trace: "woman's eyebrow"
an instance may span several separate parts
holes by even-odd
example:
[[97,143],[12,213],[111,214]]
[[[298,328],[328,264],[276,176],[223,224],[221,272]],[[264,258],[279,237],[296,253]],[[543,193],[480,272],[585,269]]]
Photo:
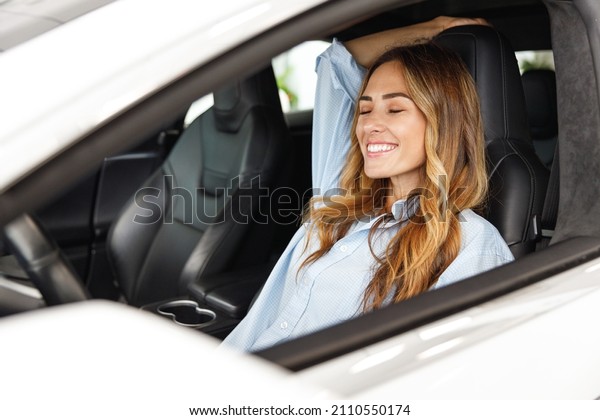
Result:
[[[412,98],[406,94],[402,92],[392,92],[394,93],[389,93],[382,95],[382,99],[390,99],[398,97],[403,97],[408,99],[412,101]],[[365,96],[367,95],[359,97],[359,101],[373,101],[373,98],[370,96]]]
[[412,101],[412,98],[408,95],[402,92],[393,92],[395,93],[390,93],[382,95],[382,99],[389,99],[397,97],[403,97],[408,99]]

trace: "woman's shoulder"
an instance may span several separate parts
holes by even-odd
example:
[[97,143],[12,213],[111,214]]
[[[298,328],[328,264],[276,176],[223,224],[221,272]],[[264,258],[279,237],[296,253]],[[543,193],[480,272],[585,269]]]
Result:
[[491,251],[490,246],[495,244],[493,251],[498,252],[498,247],[501,248],[501,252],[505,253],[508,249],[507,245],[499,232],[495,226],[487,220],[470,209],[466,209],[459,213],[459,221],[461,228],[463,248],[470,246],[483,246],[485,243],[485,248]]
[[457,281],[486,271],[514,260],[509,248],[496,228],[487,220],[471,210],[464,210],[459,213],[459,217],[461,229],[461,251],[440,277],[434,288],[442,287]]
[[461,227],[464,231],[465,228],[471,228],[468,230],[478,233],[489,230],[497,232],[497,229],[486,219],[471,209],[465,209],[460,212],[458,216]]
[[459,221],[463,227],[463,225],[469,223],[474,225],[474,227],[481,229],[485,229],[489,227],[495,227],[488,220],[476,213],[470,209],[465,209],[459,213]]

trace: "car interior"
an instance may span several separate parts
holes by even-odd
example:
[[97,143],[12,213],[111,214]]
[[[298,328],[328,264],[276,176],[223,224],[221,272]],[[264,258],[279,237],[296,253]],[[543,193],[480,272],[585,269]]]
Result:
[[[17,220],[5,229],[0,260],[0,274],[21,287],[33,285],[42,295],[0,293],[0,315],[8,315],[49,305],[94,298],[119,301],[170,319],[182,325],[223,339],[247,312],[276,261],[299,225],[311,191],[311,110],[283,112],[272,66],[265,63],[251,75],[246,74],[214,91],[214,105],[184,127],[185,111],[161,122],[161,128],[137,141],[137,147],[103,159],[101,166],[33,214]],[[435,40],[460,54],[475,80],[481,101],[491,193],[484,214],[503,235],[517,262],[453,285],[365,315],[357,319],[263,351],[259,355],[295,371],[536,282],[579,261],[594,257],[600,250],[596,239],[577,239],[567,232],[557,241],[552,239],[559,213],[559,126],[559,79],[552,68],[532,68],[521,74],[514,51],[555,50],[551,35],[563,14],[560,3],[533,0],[456,2],[431,0],[382,10],[322,33],[319,39],[342,41],[394,27],[408,25],[443,15],[487,18],[491,26],[468,26],[446,29]],[[62,257],[45,265],[35,264],[59,250]],[[66,286],[56,277],[67,277]],[[544,252],[552,242],[553,253]]]

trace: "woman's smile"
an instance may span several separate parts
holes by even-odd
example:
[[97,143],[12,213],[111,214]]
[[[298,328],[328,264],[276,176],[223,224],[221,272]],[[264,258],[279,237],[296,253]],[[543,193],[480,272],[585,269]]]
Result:
[[399,145],[390,143],[379,143],[373,142],[375,143],[367,143],[367,156],[370,158],[375,158],[380,156],[384,156],[397,149]]

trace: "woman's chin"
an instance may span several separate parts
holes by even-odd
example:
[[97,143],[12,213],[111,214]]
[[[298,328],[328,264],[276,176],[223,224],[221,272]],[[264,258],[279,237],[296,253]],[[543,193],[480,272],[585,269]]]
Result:
[[366,168],[365,167],[365,172],[366,176],[372,179],[378,179],[389,178],[389,175],[384,173],[383,171],[375,170],[370,170]]

